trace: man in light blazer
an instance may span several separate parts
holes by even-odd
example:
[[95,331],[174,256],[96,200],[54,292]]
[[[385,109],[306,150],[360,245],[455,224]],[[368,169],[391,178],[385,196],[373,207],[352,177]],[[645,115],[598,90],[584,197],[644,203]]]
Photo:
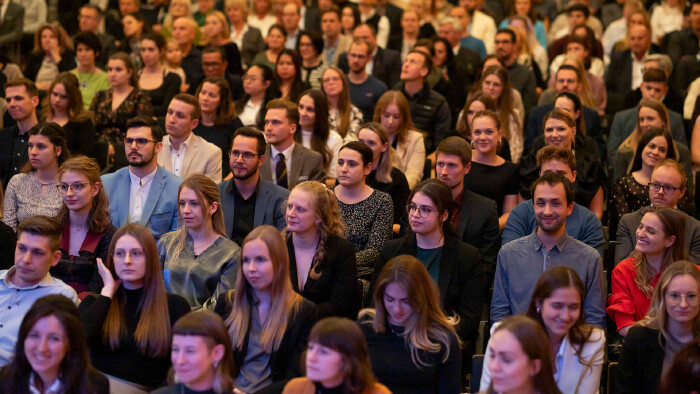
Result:
[[158,165],[184,179],[194,174],[202,174],[210,178],[217,183],[222,181],[222,155],[219,147],[194,134],[192,130],[198,125],[201,111],[198,101],[194,96],[184,93],[175,96],[169,105],[165,119],[165,127],[168,135],[163,137],[162,146],[157,158]]
[[240,245],[245,238],[252,229],[261,225],[273,225],[281,231],[286,227],[285,213],[283,206],[289,195],[289,191],[271,182],[261,179],[259,170],[265,159],[266,143],[264,133],[252,127],[242,127],[235,132],[230,153],[230,167],[234,178],[218,184],[227,235],[232,240]]
[[260,174],[263,180],[269,181],[291,191],[297,183],[309,180],[314,180],[325,183],[326,175],[321,154],[306,148],[299,142],[295,142],[294,136],[295,132],[300,131],[299,121],[300,115],[296,104],[287,100],[276,99],[267,104],[267,112],[265,118],[265,133],[268,143],[262,168]]
[[128,160],[129,166],[102,177],[102,183],[109,200],[109,211],[113,224],[117,227],[133,222],[142,224],[148,228],[157,240],[165,233],[177,229],[178,199],[178,190],[183,179],[173,174],[157,164],[157,154],[162,148],[162,131],[153,119],[148,117],[139,116],[128,121],[125,142],[125,152]]
[[352,37],[341,34],[341,16],[339,8],[333,5],[328,9],[322,11],[321,16],[321,20],[324,43],[324,49],[321,55],[321,59],[329,66],[336,66],[339,58],[340,54],[348,51],[353,40]]

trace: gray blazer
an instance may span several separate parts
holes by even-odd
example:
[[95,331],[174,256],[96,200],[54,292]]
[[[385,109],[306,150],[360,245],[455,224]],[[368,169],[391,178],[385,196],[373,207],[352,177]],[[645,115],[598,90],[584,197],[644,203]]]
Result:
[[[270,225],[274,226],[281,231],[286,227],[285,215],[283,209],[283,205],[289,196],[289,191],[271,182],[259,178],[257,189],[257,195],[255,203],[254,228],[263,225]],[[218,184],[218,187],[221,199],[221,207],[223,211],[227,235],[231,239],[235,215],[235,199],[231,186],[233,179]]]
[[[310,180],[318,181],[323,183],[326,179],[326,175],[321,154],[306,148],[300,143],[295,142],[292,154],[292,160],[291,169],[288,169],[288,189],[292,190],[295,184]],[[270,145],[267,145],[264,162],[259,171],[262,179],[271,182],[273,181],[272,157]]]
[[[628,257],[635,247],[637,240],[636,235],[636,231],[644,214],[650,207],[646,207],[639,210],[623,215],[620,220],[617,232],[617,243],[615,247],[615,264]],[[688,259],[695,264],[700,264],[700,221],[686,214],[685,247],[688,253]]]

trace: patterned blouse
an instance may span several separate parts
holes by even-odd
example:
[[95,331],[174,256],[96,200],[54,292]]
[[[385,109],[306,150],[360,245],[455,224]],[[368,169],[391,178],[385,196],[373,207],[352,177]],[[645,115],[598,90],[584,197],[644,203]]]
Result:
[[121,142],[126,135],[126,124],[128,120],[136,116],[153,116],[153,111],[150,96],[146,93],[139,89],[133,89],[120,105],[116,111],[112,111],[112,102],[113,88],[98,92],[93,99],[90,109],[95,115],[95,125],[99,138],[103,138],[112,143]]
[[[363,113],[355,106],[351,104],[350,121],[350,126],[347,134],[343,138],[344,143],[358,140],[358,136],[360,128],[363,123]],[[342,136],[339,130],[340,124],[341,123],[339,111],[335,109],[329,109],[329,125],[330,131],[334,131]]]
[[28,173],[21,173],[12,177],[6,189],[4,200],[4,216],[2,221],[15,230],[20,222],[32,216],[39,215],[44,215],[52,218],[56,216],[63,203],[62,197],[57,188],[58,182],[59,181],[55,180],[48,184],[43,196],[41,190],[42,185],[32,171]]

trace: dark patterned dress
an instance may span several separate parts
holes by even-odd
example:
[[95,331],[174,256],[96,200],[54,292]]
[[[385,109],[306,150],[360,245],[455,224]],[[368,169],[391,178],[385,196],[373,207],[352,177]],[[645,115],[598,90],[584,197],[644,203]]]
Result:
[[153,116],[153,111],[150,96],[143,91],[137,88],[133,89],[115,111],[112,110],[112,105],[113,87],[107,90],[98,92],[93,99],[90,109],[94,113],[95,119],[95,127],[99,138],[105,139],[111,143],[121,142],[126,135],[126,124],[129,119],[138,116]]

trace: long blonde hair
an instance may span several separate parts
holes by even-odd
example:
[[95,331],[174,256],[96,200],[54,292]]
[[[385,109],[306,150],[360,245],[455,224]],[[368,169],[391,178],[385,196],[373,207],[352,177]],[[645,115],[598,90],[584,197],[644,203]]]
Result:
[[275,227],[268,225],[262,225],[252,230],[242,243],[241,261],[238,266],[237,279],[233,289],[226,293],[233,305],[232,312],[226,320],[234,349],[239,350],[243,348],[249,333],[251,319],[254,312],[252,307],[253,299],[253,289],[245,277],[243,270],[243,259],[246,243],[255,240],[260,240],[266,245],[273,268],[273,278],[270,290],[272,302],[267,318],[261,324],[262,328],[261,333],[260,344],[265,352],[270,353],[279,349],[289,321],[299,308],[303,300],[302,296],[293,291],[289,273],[289,259],[286,244],[281,234]]
[[661,101],[651,98],[643,98],[637,106],[637,125],[633,132],[622,142],[618,150],[628,150],[635,152],[640,139],[642,136],[642,132],[640,128],[638,119],[640,110],[645,107],[656,111],[664,123],[663,128],[670,133],[670,122],[667,108]]
[[388,144],[388,149],[384,152],[381,155],[375,171],[375,177],[378,182],[387,183],[391,183],[392,181],[391,172],[393,167],[392,165],[396,152],[389,142],[389,138],[385,128],[380,123],[374,122],[370,122],[362,125],[358,132],[364,129],[371,131],[378,136],[382,144]]
[[381,117],[388,106],[392,104],[396,105],[399,110],[401,119],[401,124],[396,137],[400,145],[407,142],[408,135],[410,130],[414,129],[414,127],[411,116],[410,106],[405,96],[402,92],[395,90],[390,90],[383,94],[379,99],[376,105],[373,117],[373,121],[381,124]]

